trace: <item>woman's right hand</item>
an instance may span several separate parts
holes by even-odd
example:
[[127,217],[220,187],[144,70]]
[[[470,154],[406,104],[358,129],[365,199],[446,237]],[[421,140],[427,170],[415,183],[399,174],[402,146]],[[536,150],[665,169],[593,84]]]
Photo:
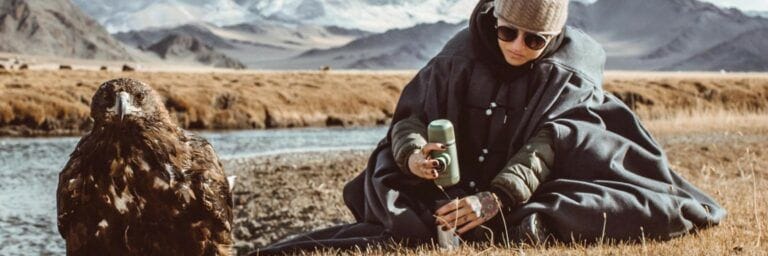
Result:
[[434,180],[438,178],[438,171],[439,163],[437,160],[431,159],[430,154],[431,151],[437,151],[441,152],[446,150],[443,144],[437,143],[428,143],[423,148],[419,150],[415,150],[409,157],[408,162],[408,167],[410,172],[419,177],[429,180]]

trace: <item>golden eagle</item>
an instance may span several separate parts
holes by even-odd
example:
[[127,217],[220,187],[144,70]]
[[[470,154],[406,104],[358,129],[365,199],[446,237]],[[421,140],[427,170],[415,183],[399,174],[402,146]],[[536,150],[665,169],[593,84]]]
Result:
[[115,79],[102,84],[93,97],[91,104],[91,116],[95,122],[92,131],[81,139],[66,165],[59,175],[57,194],[58,231],[66,241],[67,255],[230,255],[232,251],[232,198],[224,171],[211,145],[205,140],[181,129],[172,121],[158,94],[146,84],[132,79]]

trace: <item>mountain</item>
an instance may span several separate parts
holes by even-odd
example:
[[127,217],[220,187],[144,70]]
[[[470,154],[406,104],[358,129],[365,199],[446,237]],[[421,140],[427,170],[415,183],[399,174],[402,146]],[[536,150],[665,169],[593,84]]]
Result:
[[[170,5],[189,13],[195,8],[212,12],[205,15],[192,15],[198,22],[169,28],[155,28],[116,34],[126,44],[144,48],[173,33],[193,36],[217,51],[234,58],[251,68],[268,69],[313,69],[327,65],[335,68],[380,69],[418,68],[425,64],[463,24],[477,1],[469,0],[348,0],[215,0],[209,1],[195,0],[121,1],[111,0],[101,1],[75,0],[93,5],[87,8],[102,10],[97,15],[108,18],[143,10],[139,17],[153,17],[156,7]],[[748,38],[749,32],[768,27],[768,19],[748,15],[735,8],[723,8],[697,0],[600,0],[589,3],[578,1],[571,1],[569,24],[586,32],[602,44],[607,54],[607,69],[619,70],[759,70],[762,60],[753,49],[768,49],[768,40],[748,45],[730,41]],[[227,25],[198,20],[219,20],[218,12],[235,12],[247,12],[247,17],[234,15],[226,21]],[[142,19],[148,24],[132,23],[128,25],[139,27],[146,25],[164,26],[164,19]],[[724,63],[727,56],[739,56],[743,61],[728,60],[729,64]],[[164,14],[170,17],[176,16],[175,11]],[[117,23],[107,19],[107,27]],[[241,20],[248,20],[243,23],[232,23]]]
[[[607,69],[619,70],[765,70],[762,56],[768,48],[768,40],[752,40],[750,44],[734,42],[745,39],[755,39],[757,35],[749,36],[751,31],[768,27],[768,19],[751,17],[734,8],[723,9],[712,4],[694,0],[648,0],[638,1],[616,0],[600,0],[593,3],[571,2],[568,24],[585,31],[601,43],[607,53]],[[403,37],[392,37],[389,41],[360,39],[348,45],[321,51],[313,50],[290,60],[276,62],[274,66],[283,67],[308,68],[330,65],[343,68],[382,69],[419,68],[429,61],[422,56],[432,56],[455,31],[450,29],[438,30],[442,32],[426,31],[425,26],[417,26],[407,30],[436,36],[432,37],[418,37],[419,33]],[[387,31],[384,35],[399,31]],[[380,38],[376,34],[370,38]]]
[[477,0],[348,0],[344,1],[334,0],[325,1],[321,0],[134,0],[130,1],[118,0],[74,0],[83,10],[106,27],[112,33],[140,30],[155,27],[173,27],[189,23],[210,23],[219,26],[225,26],[253,22],[260,19],[300,25],[332,26],[378,32],[382,32],[395,28],[406,28],[422,23],[432,23],[440,21],[457,22],[466,19]]
[[158,42],[148,47],[147,50],[155,53],[162,58],[166,60],[174,60],[178,62],[192,61],[209,65],[216,67],[238,69],[242,69],[246,67],[242,63],[216,51],[209,45],[205,44],[193,36],[176,34],[172,34],[164,38]]
[[307,51],[296,57],[285,60],[272,62],[271,68],[285,69],[289,68],[298,69],[314,69],[324,66],[346,69],[418,69],[441,50],[444,44],[461,29],[467,26],[466,22],[454,24],[443,22],[428,24],[422,24],[406,29],[393,29],[380,34],[376,34],[360,38],[342,46],[329,49],[314,49]]
[[467,19],[471,11],[477,2],[476,0],[357,0],[335,1],[309,0],[235,0],[237,3],[263,18],[298,23],[361,29],[367,31],[382,32],[396,28],[407,28],[423,23],[435,23],[441,21],[455,23]]
[[761,28],[743,33],[732,40],[728,40],[717,45],[708,50],[693,56],[671,67],[665,68],[671,70],[696,70],[717,71],[721,70],[732,71],[764,71],[768,70],[768,57],[766,43],[768,40],[768,28]]
[[[607,65],[608,69],[635,70],[675,70],[675,66],[692,68],[696,65],[701,65],[701,69],[710,69],[718,63],[700,63],[685,65],[681,63],[689,60],[692,56],[704,55],[718,45],[732,40],[748,31],[768,27],[768,19],[751,17],[734,8],[723,9],[712,4],[694,0],[648,0],[638,1],[616,0],[600,0],[592,4],[572,3],[569,24],[584,30],[602,44],[608,54]],[[764,42],[763,49],[768,49],[768,42]]]
[[74,58],[112,60],[132,60],[131,56],[121,44],[110,36],[105,29],[81,11],[69,0],[46,1],[32,0],[5,0],[0,2],[0,51],[20,53],[25,54],[54,56]]
[[80,7],[112,33],[163,27],[173,27],[189,23],[206,22],[218,25],[226,25],[242,23],[250,20],[253,14],[232,0],[133,0],[129,1],[121,0],[72,0]]
[[197,23],[184,25],[173,28],[156,28],[139,31],[121,32],[113,35],[127,45],[142,49],[146,49],[150,46],[171,35],[184,35],[194,37],[202,43],[210,46],[217,51],[234,58],[250,68],[266,68],[275,69],[273,61],[291,58],[309,49],[325,49],[346,44],[351,41],[372,34],[365,31],[331,26],[327,27],[310,25],[296,25],[270,21],[263,21],[256,23],[245,23],[221,27],[207,23]]

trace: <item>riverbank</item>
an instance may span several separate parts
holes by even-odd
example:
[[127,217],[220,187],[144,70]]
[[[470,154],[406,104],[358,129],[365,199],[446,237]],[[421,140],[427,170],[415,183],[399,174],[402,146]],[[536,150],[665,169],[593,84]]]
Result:
[[[326,71],[278,72],[243,71],[239,72],[204,71],[192,72],[135,72],[80,70],[0,70],[0,136],[44,136],[81,135],[90,130],[89,105],[94,92],[103,81],[120,77],[130,77],[151,84],[164,98],[165,104],[172,116],[183,128],[197,130],[259,129],[292,127],[365,126],[388,124],[401,91],[414,75],[416,71],[384,72]],[[694,73],[607,72],[603,88],[623,99],[644,119],[652,119],[679,113],[726,109],[736,111],[763,111],[768,109],[768,73],[727,74]]]

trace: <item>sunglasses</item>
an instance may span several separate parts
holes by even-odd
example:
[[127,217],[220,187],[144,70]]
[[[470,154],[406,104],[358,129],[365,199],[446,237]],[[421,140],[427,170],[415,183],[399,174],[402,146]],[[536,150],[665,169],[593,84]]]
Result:
[[[527,32],[523,32],[525,45],[532,50],[540,50],[546,46],[548,39],[543,35]],[[518,35],[521,31],[519,29],[512,27],[495,25],[496,34],[499,39],[506,42],[513,42],[517,39]]]

